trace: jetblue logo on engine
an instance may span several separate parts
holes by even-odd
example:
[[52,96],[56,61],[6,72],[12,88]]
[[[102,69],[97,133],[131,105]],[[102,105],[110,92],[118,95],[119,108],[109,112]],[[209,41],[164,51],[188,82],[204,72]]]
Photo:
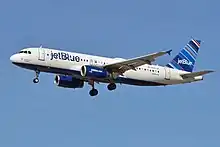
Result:
[[89,72],[93,73],[91,72],[97,72],[102,73],[104,71],[96,69],[91,69]]
[[191,66],[192,64],[193,63],[185,59],[180,60],[179,58],[178,60],[178,64],[181,64]]
[[79,62],[80,61],[80,57],[78,56],[74,56],[68,53],[63,52],[59,52],[55,53],[51,52],[51,59],[50,60],[58,59],[63,60],[74,61]]

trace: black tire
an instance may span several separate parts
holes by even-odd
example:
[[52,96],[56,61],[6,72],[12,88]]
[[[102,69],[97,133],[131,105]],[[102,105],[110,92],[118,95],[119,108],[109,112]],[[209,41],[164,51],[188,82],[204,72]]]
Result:
[[91,95],[89,96],[94,96],[98,95],[98,90],[96,89],[92,89],[93,90],[90,90],[89,94]]
[[107,87],[109,91],[115,90],[116,88],[116,84],[114,83],[110,83]]
[[33,81],[35,83],[39,83],[39,79],[38,78],[34,78]]

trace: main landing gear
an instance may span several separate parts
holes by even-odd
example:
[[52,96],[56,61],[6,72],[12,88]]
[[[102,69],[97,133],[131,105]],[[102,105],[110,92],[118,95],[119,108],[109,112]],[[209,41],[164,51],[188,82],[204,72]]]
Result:
[[114,83],[110,83],[107,87],[109,91],[115,90],[116,88],[116,84]]
[[[94,88],[94,81],[90,81],[87,83],[90,83],[88,84],[92,86],[92,88],[89,92],[90,96],[94,96],[98,95],[98,90]],[[107,87],[109,91],[115,90],[116,88],[116,84],[114,83],[110,83]]]
[[94,88],[94,81],[89,81],[89,83],[92,87],[92,88],[89,92],[90,96],[94,96],[98,95],[98,90]]
[[96,96],[98,94],[98,90],[93,88],[93,90],[92,88],[89,92],[90,96]]
[[40,72],[41,71],[37,70],[34,72],[36,73],[36,77],[33,79],[33,83],[39,83],[39,76]]

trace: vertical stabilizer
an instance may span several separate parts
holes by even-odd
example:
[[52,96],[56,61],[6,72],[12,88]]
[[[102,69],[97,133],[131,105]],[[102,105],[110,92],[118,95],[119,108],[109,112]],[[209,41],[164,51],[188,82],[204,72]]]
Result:
[[200,47],[201,41],[199,40],[191,39],[188,43],[172,61],[166,65],[167,67],[172,68],[189,72],[192,72],[194,67],[195,63]]

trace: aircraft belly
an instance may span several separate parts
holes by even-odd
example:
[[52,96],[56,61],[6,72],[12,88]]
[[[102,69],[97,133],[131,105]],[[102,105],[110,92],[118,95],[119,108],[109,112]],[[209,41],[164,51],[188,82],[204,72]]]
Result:
[[161,76],[159,75],[161,74],[155,74],[157,73],[151,74],[153,73],[142,71],[144,72],[140,71],[136,72],[138,71],[126,71],[128,72],[124,72],[126,73],[124,74],[126,78],[137,80],[145,81],[150,82],[154,82],[161,83],[162,79],[163,80]]

